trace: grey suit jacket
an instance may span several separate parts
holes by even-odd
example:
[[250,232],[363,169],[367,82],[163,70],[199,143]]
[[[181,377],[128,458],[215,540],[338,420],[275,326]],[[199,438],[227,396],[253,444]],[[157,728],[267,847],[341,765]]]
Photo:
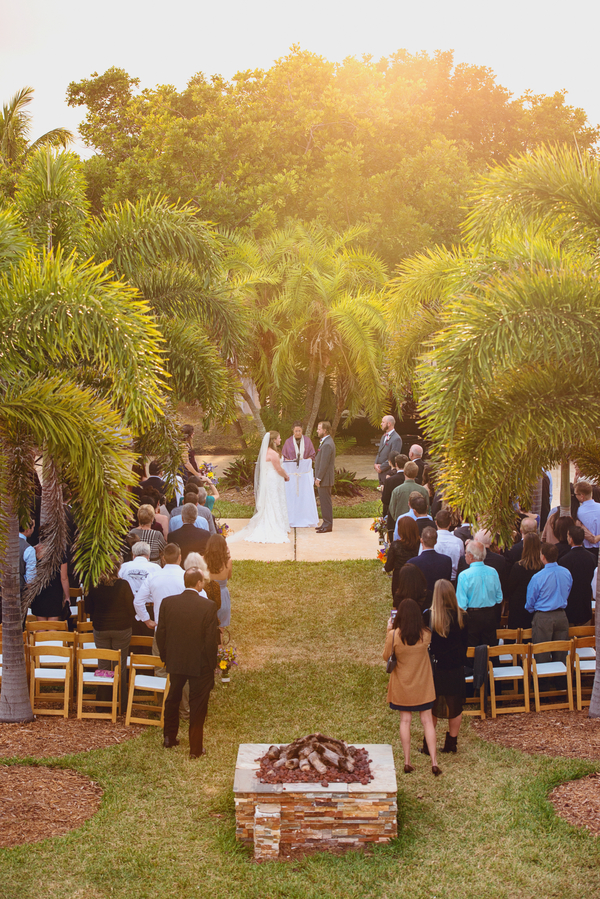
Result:
[[375,463],[381,465],[383,471],[387,471],[390,467],[389,458],[391,454],[401,453],[402,449],[402,440],[399,434],[395,430],[391,430],[389,439],[386,445],[385,440],[386,435],[382,435]]
[[330,434],[324,439],[319,448],[315,461],[315,478],[319,480],[322,487],[329,487],[333,486],[335,478],[335,460],[336,454],[335,443]]

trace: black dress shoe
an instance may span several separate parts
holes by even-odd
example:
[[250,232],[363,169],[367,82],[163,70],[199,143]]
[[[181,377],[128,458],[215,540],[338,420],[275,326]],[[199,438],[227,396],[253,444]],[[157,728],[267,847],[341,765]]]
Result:
[[325,533],[332,532],[332,527],[322,527],[318,529],[317,528],[317,533]]
[[190,753],[189,758],[192,759],[196,759],[206,755],[207,754],[206,749],[204,749],[198,754],[194,754]]
[[172,748],[178,746],[180,742],[178,739],[173,739],[165,737],[163,741],[163,744],[164,748]]

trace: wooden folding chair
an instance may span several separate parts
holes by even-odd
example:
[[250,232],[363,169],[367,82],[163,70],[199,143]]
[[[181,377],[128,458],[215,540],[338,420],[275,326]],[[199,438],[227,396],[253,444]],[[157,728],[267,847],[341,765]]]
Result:
[[43,647],[45,651],[40,656],[38,660],[40,667],[47,668],[61,668],[64,664],[61,653],[55,653],[55,649],[61,647],[68,647],[71,653],[71,676],[69,680],[70,695],[69,700],[70,707],[73,707],[75,683],[74,669],[75,661],[75,646],[76,636],[72,631],[62,630],[35,630],[31,633],[27,648],[28,656],[32,647],[37,646]]
[[71,610],[72,616],[75,620],[76,625],[87,619],[84,604],[85,592],[82,584],[77,587],[70,588]]
[[[575,669],[577,710],[581,711],[584,706],[589,706],[591,697],[592,687],[586,690],[586,698],[583,700],[582,683],[582,676],[595,676],[596,668],[595,636],[575,638],[575,651],[574,655]],[[593,656],[584,655],[586,650],[592,651]]]
[[76,630],[79,635],[84,634],[89,635],[87,634],[93,633],[93,625],[92,621],[78,621],[77,625]]
[[38,632],[53,631],[68,631],[68,626],[66,621],[39,621],[27,621],[25,625],[25,633],[27,634],[28,642],[32,645],[35,641],[35,636]]
[[[465,701],[465,705],[471,705],[475,706],[479,703],[479,708],[465,708],[462,715],[469,716],[477,716],[484,720],[486,716],[485,683],[483,683],[479,690],[478,696],[471,697],[467,697]],[[473,659],[475,654],[475,647],[468,647],[466,655],[468,659]],[[465,683],[473,685],[473,676],[465,676]]]
[[[575,649],[582,659],[596,659],[595,640],[595,627],[591,626],[575,626],[569,628],[569,638],[577,638],[575,645]],[[586,644],[585,646],[580,643],[579,638],[594,638],[594,643],[591,645]]]
[[[151,654],[154,639],[152,635],[132,635],[129,650],[130,654],[127,660],[128,668],[130,668],[130,663],[131,653],[136,654]],[[142,666],[138,666],[138,670],[143,670],[145,666],[148,673],[154,673],[155,665]]]
[[[40,644],[29,647],[30,669],[30,698],[33,714],[56,715],[61,715],[68,718],[71,693],[72,660],[72,648],[68,646],[56,646],[48,647]],[[48,652],[51,647],[53,663],[50,667],[43,665],[41,660]],[[63,709],[52,709],[39,704],[43,702],[62,702]],[[51,686],[62,685],[62,693],[57,691],[47,692],[42,690],[43,683]],[[56,659],[62,659],[62,666],[56,663]]]
[[[498,714],[530,711],[529,683],[529,645],[519,643],[488,648],[488,671],[492,718],[496,718]],[[508,694],[504,693],[496,696],[496,682],[504,682],[513,680],[513,692]],[[507,649],[510,649],[511,666],[506,664],[494,666],[492,659],[505,660]],[[518,705],[498,706],[498,702],[513,701],[522,701]],[[518,681],[523,681],[523,694],[518,694]],[[517,664],[520,658],[521,664]]]
[[[546,705],[542,708],[555,710],[567,708],[572,711],[574,707],[572,678],[573,640],[564,640],[560,641],[552,641],[536,644],[530,644],[532,656],[531,666],[534,689],[536,713],[542,709],[540,697],[546,698],[564,695],[565,690],[551,690],[540,693],[539,684],[539,678],[566,676],[567,685],[567,702]],[[566,652],[566,662],[559,661],[537,662],[535,656],[546,652]]]
[[[162,727],[164,722],[164,703],[169,687],[169,677],[160,677],[148,674],[148,668],[161,668],[165,665],[159,657],[151,655],[130,654],[129,691],[125,724],[128,726],[133,723],[158,726]],[[158,712],[160,718],[143,717],[134,717],[133,711]],[[153,695],[144,702],[134,696],[136,691]]]
[[[120,705],[119,698],[120,660],[121,654],[120,650],[99,649],[95,648],[77,650],[78,687],[77,706],[77,718],[81,719],[86,718],[100,719],[109,718],[116,724],[117,713]],[[112,700],[97,700],[96,693],[92,696],[83,694],[85,686],[110,686],[112,690]],[[111,662],[113,667],[113,677],[98,676],[95,672],[86,671],[86,661],[88,666],[93,661],[97,669],[99,660]],[[83,712],[83,704],[96,706],[94,712]],[[98,711],[98,707],[110,709],[108,712]]]

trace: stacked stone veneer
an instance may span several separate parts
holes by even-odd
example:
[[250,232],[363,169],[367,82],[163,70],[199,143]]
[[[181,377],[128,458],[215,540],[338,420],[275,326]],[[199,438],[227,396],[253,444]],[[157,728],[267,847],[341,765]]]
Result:
[[324,787],[319,784],[292,783],[284,784],[261,784],[257,776],[258,766],[256,760],[265,754],[271,744],[242,744],[239,748],[234,784],[237,839],[249,845],[254,844],[254,858],[265,860],[278,858],[281,844],[295,848],[361,847],[366,843],[385,843],[397,836],[397,788],[392,747],[384,744],[364,744],[371,760],[371,771],[375,778],[367,785],[336,783]]

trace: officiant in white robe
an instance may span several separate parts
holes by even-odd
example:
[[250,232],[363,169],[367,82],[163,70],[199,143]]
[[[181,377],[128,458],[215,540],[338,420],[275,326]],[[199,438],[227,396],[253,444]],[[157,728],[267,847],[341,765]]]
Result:
[[282,452],[282,466],[291,479],[285,485],[290,527],[316,527],[319,520],[314,490],[313,460],[317,454],[310,438],[304,435],[301,423],[295,421],[292,434],[285,442]]

